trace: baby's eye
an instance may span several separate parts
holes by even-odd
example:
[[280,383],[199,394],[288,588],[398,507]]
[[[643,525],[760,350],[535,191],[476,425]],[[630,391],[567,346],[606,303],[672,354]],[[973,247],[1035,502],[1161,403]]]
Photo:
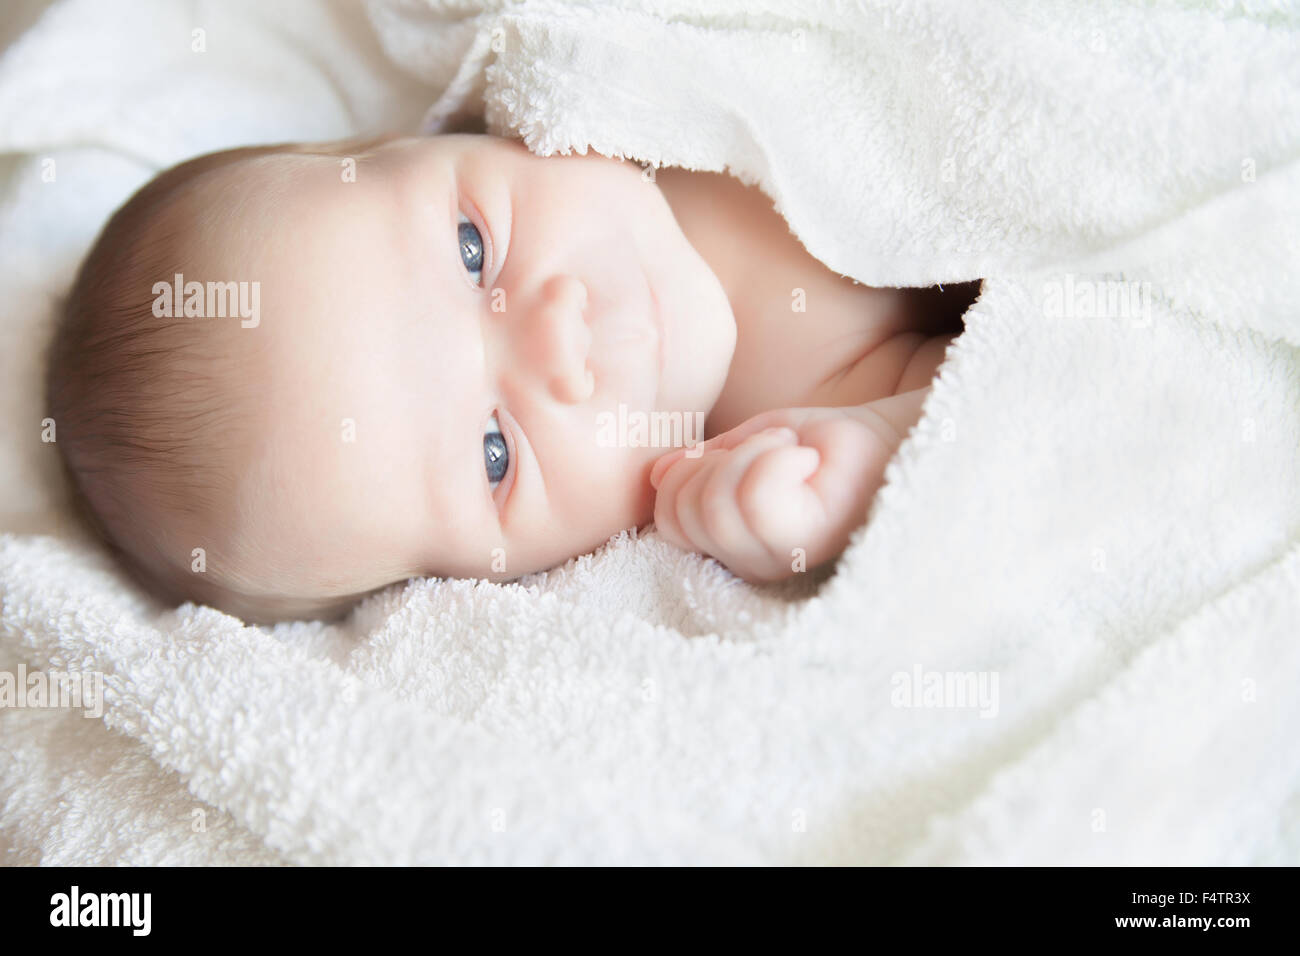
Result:
[[483,246],[481,234],[475,225],[466,218],[463,213],[459,215],[458,228],[458,241],[463,264],[473,274],[476,285],[481,283],[481,274],[483,266]]
[[490,418],[485,429],[483,444],[487,475],[490,487],[494,490],[507,475],[509,468],[509,458],[507,446],[500,429],[495,412]]

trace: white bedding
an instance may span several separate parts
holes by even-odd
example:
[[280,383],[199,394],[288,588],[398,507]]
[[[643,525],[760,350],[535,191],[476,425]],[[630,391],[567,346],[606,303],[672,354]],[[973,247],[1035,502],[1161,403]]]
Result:
[[[1300,645],[1300,271],[1300,17],[1280,12],[1216,14],[1174,3],[1098,5],[1105,17],[1062,3],[709,4],[707,17],[678,2],[600,4],[380,2],[368,6],[382,43],[352,5],[233,3],[201,8],[203,24],[171,3],[107,4],[62,0],[12,38],[0,60],[0,148],[7,154],[0,206],[0,280],[5,298],[0,466],[0,670],[88,668],[106,675],[103,718],[55,709],[0,709],[0,851],[9,863],[1294,863],[1300,860]],[[219,146],[419,127],[440,130],[477,116],[541,153],[588,148],[642,162],[728,170],[768,191],[809,250],[835,269],[874,285],[986,280],[865,526],[828,581],[759,590],[648,532],[618,536],[597,553],[515,585],[413,580],[369,600],[345,623],[252,628],[208,608],[162,609],[144,597],[64,517],[53,448],[40,442],[39,359],[57,295],[107,213],[156,168]],[[900,706],[917,678],[971,673],[997,694],[978,706]],[[1118,291],[1121,279],[1138,292],[1135,314],[1088,314],[1081,290]]]

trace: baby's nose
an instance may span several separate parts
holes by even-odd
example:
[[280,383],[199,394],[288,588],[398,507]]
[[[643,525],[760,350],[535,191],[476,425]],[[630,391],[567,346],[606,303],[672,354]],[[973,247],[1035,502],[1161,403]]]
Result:
[[536,323],[539,334],[536,338],[542,353],[536,357],[548,378],[547,385],[557,401],[576,404],[590,398],[594,390],[594,377],[587,367],[592,341],[592,333],[586,314],[588,295],[585,284],[574,276],[561,274],[549,278],[541,288],[538,304],[532,319]]

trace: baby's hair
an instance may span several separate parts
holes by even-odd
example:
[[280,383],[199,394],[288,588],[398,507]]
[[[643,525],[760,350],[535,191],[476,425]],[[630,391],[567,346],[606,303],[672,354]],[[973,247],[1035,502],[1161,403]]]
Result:
[[229,361],[189,324],[153,315],[154,284],[190,270],[182,232],[201,235],[219,229],[226,210],[207,207],[191,212],[184,200],[205,176],[229,164],[270,155],[357,155],[389,138],[248,147],[204,155],[166,170],[139,189],[107,222],[81,266],[61,308],[47,364],[46,403],[76,511],[145,590],[170,603],[203,602],[258,624],[289,618],[337,618],[364,594],[318,598],[276,594],[231,570],[241,566],[240,555],[203,553],[169,539],[162,531],[163,516],[185,519],[212,512],[215,502],[234,502],[232,468],[213,466],[213,451],[241,440],[238,410],[228,394],[217,400],[214,384]]

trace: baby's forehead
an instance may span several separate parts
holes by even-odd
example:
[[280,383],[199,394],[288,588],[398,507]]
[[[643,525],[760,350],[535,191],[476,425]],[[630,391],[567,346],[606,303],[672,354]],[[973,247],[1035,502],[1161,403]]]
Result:
[[248,157],[216,168],[196,178],[187,198],[191,198],[198,207],[221,214],[208,217],[203,225],[220,229],[263,214],[274,215],[287,202],[308,198],[310,192],[328,185],[331,173],[327,159],[320,156],[274,152]]
[[[330,196],[334,178],[328,166],[322,171],[319,157],[266,155],[234,163],[206,175],[154,225],[153,242],[174,244],[178,271],[150,279],[171,282],[191,301],[191,291],[202,292],[208,305],[216,295],[217,314],[205,316],[218,321],[233,313],[235,301],[241,306],[237,327],[254,331],[262,327],[256,312],[261,308],[274,309],[286,318],[304,309],[319,308],[328,297],[338,293],[351,234],[363,231],[370,216],[356,214],[357,200],[366,208],[371,205],[360,191],[344,201],[351,209],[342,209]],[[269,325],[261,339],[272,338],[283,321]]]

